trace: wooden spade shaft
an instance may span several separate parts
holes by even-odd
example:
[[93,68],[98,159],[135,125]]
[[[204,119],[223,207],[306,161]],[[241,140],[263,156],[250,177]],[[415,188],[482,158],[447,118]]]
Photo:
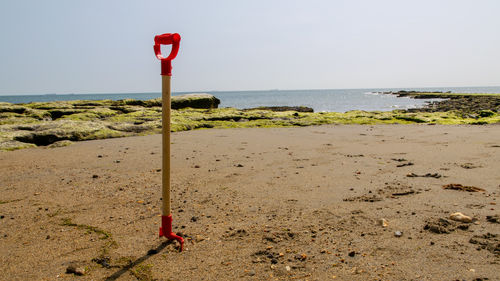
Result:
[[162,144],[162,215],[167,216],[171,214],[170,199],[170,155],[170,136],[171,104],[171,76],[166,75],[162,75]]

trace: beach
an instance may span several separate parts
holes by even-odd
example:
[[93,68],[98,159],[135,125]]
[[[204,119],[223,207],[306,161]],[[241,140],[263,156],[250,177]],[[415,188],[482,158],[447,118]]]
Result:
[[[0,151],[0,201],[0,276],[11,280],[345,280],[499,280],[500,246],[499,202],[500,194],[500,128],[498,124],[482,125],[438,125],[432,124],[332,125],[285,128],[205,129],[172,133],[172,209],[174,230],[186,239],[185,251],[179,252],[176,244],[158,238],[161,201],[161,135],[152,135],[76,142],[70,146],[51,148],[40,147],[11,151]],[[472,222],[460,222],[450,219],[450,214],[460,212],[471,218]],[[82,276],[65,272],[72,266],[79,269]]]

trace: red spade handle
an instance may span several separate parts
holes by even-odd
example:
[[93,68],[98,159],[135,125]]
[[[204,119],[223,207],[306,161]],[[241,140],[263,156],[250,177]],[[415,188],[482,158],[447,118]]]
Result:
[[[177,55],[179,50],[179,46],[181,37],[178,33],[167,33],[163,34],[154,36],[154,51],[156,56],[161,62],[161,75],[166,75],[171,76],[171,68],[172,70],[171,62]],[[171,53],[166,57],[162,56],[161,51],[161,45],[172,45]]]

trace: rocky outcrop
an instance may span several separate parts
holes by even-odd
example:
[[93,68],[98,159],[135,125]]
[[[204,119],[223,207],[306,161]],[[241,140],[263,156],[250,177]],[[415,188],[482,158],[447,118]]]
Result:
[[172,96],[171,101],[171,108],[174,109],[188,108],[213,109],[217,108],[220,103],[220,100],[214,96],[210,94],[202,93],[196,94],[187,94],[175,96]]
[[[85,101],[67,101],[45,102],[22,104],[0,103],[0,150],[12,150],[30,147],[42,146],[57,147],[71,144],[71,142],[78,141],[160,133],[161,129],[162,100],[159,98],[150,100],[139,100],[127,99],[115,101],[111,100]],[[175,109],[184,108],[194,108],[193,110],[217,108],[220,100],[210,94],[190,94],[172,97],[173,118],[172,123],[173,130],[191,129],[212,126],[208,124],[192,124],[191,118],[183,118],[180,122]],[[198,113],[194,113],[193,120],[199,120]]]
[[13,131],[12,140],[26,143],[30,143],[39,146],[46,146],[63,140],[77,141],[106,138],[119,137],[128,135],[124,131],[114,130],[110,128],[103,123],[91,121],[78,121],[63,119],[58,119],[57,121],[45,122],[38,124],[26,125],[22,126],[21,130]]
[[[162,123],[162,115],[161,98],[147,101],[133,100],[68,101],[46,102],[20,104],[0,103],[0,150],[12,150],[39,146],[48,147],[58,147],[68,145],[76,141],[132,136],[161,133]],[[186,95],[173,97],[173,109],[171,113],[171,132],[207,128],[218,128],[283,127],[306,126],[328,124],[388,124],[397,123],[401,124],[418,123],[449,124],[477,124],[500,123],[500,115],[497,110],[482,110],[475,114],[459,115],[454,111],[448,112],[411,112],[399,110],[383,112],[350,111],[345,113],[331,112],[322,112],[314,113],[306,107],[263,107],[256,109],[217,108],[219,100],[210,95]],[[185,108],[178,111],[174,108]]]
[[[197,93],[193,94],[185,94],[171,97],[171,109],[191,108],[208,109],[213,109],[217,108],[220,103],[220,100],[214,96],[210,94],[202,93]],[[116,101],[112,101],[110,104],[112,109],[120,110],[125,113],[128,113],[127,110],[135,110],[132,106],[141,107],[162,107],[162,99],[158,97],[157,99],[145,100],[125,99]],[[91,104],[95,106],[92,102]]]
[[396,92],[382,92],[385,94],[390,94],[395,95],[398,97],[408,97],[418,99],[442,99],[438,101],[433,101],[421,108],[408,109],[407,112],[443,112],[456,111],[461,113],[464,117],[477,118],[488,117],[500,112],[500,94],[461,94],[446,92],[447,93],[439,92],[427,92],[405,91],[400,91]]

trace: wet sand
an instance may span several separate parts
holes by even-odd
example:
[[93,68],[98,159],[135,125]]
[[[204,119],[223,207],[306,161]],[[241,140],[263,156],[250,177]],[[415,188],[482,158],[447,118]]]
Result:
[[[200,130],[174,133],[172,137],[172,202],[175,231],[186,238],[186,250],[179,254],[175,243],[165,243],[157,237],[161,202],[161,135],[80,142],[70,146],[50,149],[38,148],[0,153],[0,276],[5,280],[306,280],[500,280],[500,225],[495,218],[500,214],[500,129],[498,125],[477,126],[403,125],[348,125],[295,128]],[[483,188],[485,192],[469,192],[441,188],[450,183]],[[475,219],[473,223],[461,223],[450,220],[449,215],[458,211]],[[69,265],[85,269],[83,277],[66,272]],[[389,226],[379,225],[384,218]]]

